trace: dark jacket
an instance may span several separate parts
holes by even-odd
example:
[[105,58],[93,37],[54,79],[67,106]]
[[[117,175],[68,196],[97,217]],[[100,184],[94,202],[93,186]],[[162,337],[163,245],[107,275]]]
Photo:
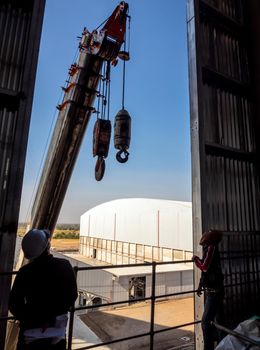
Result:
[[223,276],[221,268],[220,258],[218,249],[218,245],[210,245],[208,246],[203,246],[203,258],[201,259],[195,257],[194,261],[196,265],[202,272],[200,284],[200,287],[218,290],[223,289]]
[[70,263],[64,259],[55,258],[51,255],[46,254],[36,259],[32,262],[22,267],[19,271],[15,279],[13,287],[10,294],[9,307],[10,311],[20,322],[21,329],[27,329],[54,325],[56,316],[66,313],[73,304],[77,297],[77,287],[74,273]]

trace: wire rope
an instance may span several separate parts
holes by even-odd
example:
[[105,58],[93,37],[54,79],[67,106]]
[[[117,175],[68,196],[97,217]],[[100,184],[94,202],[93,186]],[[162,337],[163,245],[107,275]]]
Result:
[[128,18],[128,53],[130,53],[130,28],[131,16],[126,17]]
[[108,19],[112,16],[110,16],[102,22],[99,26],[94,29],[97,30],[107,21],[108,21]]
[[[108,60],[106,63],[106,73],[105,78],[106,76],[105,85],[105,112],[107,116],[108,121],[109,119],[109,99],[110,91],[109,93],[110,83],[110,63]],[[107,117],[103,118],[106,119],[106,118]]]
[[97,107],[97,119],[98,119],[100,112],[100,105],[101,91],[101,87],[102,79],[100,79],[99,82],[99,89],[98,94],[97,98],[98,96]]
[[[124,109],[125,93],[125,60],[123,60],[123,80],[122,95],[122,109]],[[126,47],[126,42],[124,42],[124,52]]]
[[[54,121],[58,119],[57,118],[56,116],[57,112],[56,107],[55,110],[53,114],[51,123],[46,141],[41,159],[41,160],[37,174],[33,188],[32,194],[31,194],[28,206],[26,213],[25,221],[28,225],[29,221],[29,213],[32,209],[32,203],[34,199],[35,201],[36,195],[36,188],[39,184],[39,178],[42,171],[44,162],[47,154],[47,150],[50,140],[51,135],[53,131],[54,125]],[[79,51],[77,47],[75,54],[74,53],[73,63],[79,59]],[[62,94],[63,96],[63,91],[61,90],[58,100],[58,105],[61,100]],[[68,83],[70,79],[70,75],[68,73],[65,83],[69,84]]]
[[[39,182],[40,173],[41,173],[46,156],[51,134],[52,134],[54,123],[57,112],[57,111],[55,108],[52,119],[49,131],[46,142],[44,148],[43,153],[40,164],[37,174],[34,185],[30,200],[29,202],[25,220],[28,225],[29,221],[29,213],[32,209],[32,203],[36,196],[35,191],[36,193],[36,187],[38,186]],[[62,90],[61,92],[58,101],[59,102],[60,102],[62,95]]]
[[[124,109],[125,97],[125,85],[126,67],[126,61],[124,58],[123,63],[123,79],[122,96],[122,109]],[[128,54],[130,51],[130,22],[131,18],[130,16],[126,17],[128,18]],[[125,35],[124,46],[124,50],[126,53],[126,32]]]
[[104,115],[105,111],[104,108],[105,104],[104,106],[105,90],[105,65],[103,66],[102,81],[102,94],[101,96],[102,100],[101,115],[101,119],[104,119]]
[[[107,118],[109,121],[110,115],[110,82],[111,84],[110,75],[110,66],[109,68],[109,73],[108,88],[108,98],[107,113]],[[111,64],[109,63],[108,63],[109,65]]]

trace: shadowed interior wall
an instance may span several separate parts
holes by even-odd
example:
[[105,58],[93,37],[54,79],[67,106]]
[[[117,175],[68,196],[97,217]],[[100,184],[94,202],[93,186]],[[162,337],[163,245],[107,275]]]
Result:
[[[258,0],[189,0],[188,5],[188,35],[189,57],[190,97],[193,189],[193,216],[194,250],[196,254],[201,252],[198,242],[203,231],[210,229],[224,230],[224,239],[220,246],[223,270],[225,277],[225,315],[224,319],[227,326],[232,328],[239,322],[257,313],[259,305],[260,285],[260,246],[259,223],[260,216],[259,177],[259,99],[259,56],[260,12]],[[201,318],[202,300],[197,297],[195,311],[196,318]],[[197,338],[197,347],[199,350],[201,341]],[[195,276],[198,285],[199,272]]]
[[[44,10],[45,0],[29,0],[25,1],[7,0],[1,0],[0,5],[0,272],[12,271],[20,203],[26,151],[30,119],[34,86],[40,39]],[[6,316],[8,309],[8,299],[11,280],[10,276],[0,276],[0,317]],[[0,326],[0,348],[4,349],[6,322],[1,321]]]

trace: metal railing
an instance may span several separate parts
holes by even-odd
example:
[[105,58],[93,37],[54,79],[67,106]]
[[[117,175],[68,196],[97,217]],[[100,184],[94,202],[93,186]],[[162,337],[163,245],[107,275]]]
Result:
[[[200,323],[202,321],[196,321],[179,325],[172,327],[168,327],[158,330],[154,330],[155,303],[157,299],[194,293],[198,290],[191,290],[161,295],[155,295],[156,279],[156,266],[170,264],[191,263],[191,260],[184,260],[182,261],[156,262],[132,264],[112,265],[80,267],[74,267],[76,278],[79,272],[89,270],[104,270],[116,268],[137,267],[144,267],[151,266],[152,283],[151,284],[151,296],[131,300],[131,299],[95,305],[74,307],[75,305],[71,308],[70,313],[68,332],[68,350],[72,349],[73,326],[74,322],[74,316],[76,311],[107,307],[125,304],[130,304],[143,301],[150,301],[150,331],[148,332],[126,337],[116,339],[109,341],[91,345],[80,348],[78,350],[92,349],[93,348],[135,339],[147,336],[150,336],[150,350],[154,350],[154,335],[160,333]],[[236,286],[240,286],[244,284],[248,285],[248,282],[239,282],[235,283],[225,284],[225,289]],[[225,327],[221,329],[229,334],[240,337],[241,340],[244,336],[237,333]],[[13,271],[9,272],[0,272],[0,276],[11,276],[17,274],[17,271]],[[6,322],[8,321],[15,320],[15,318],[11,316],[7,316],[3,317],[0,317],[0,321]],[[260,345],[256,342],[247,337],[243,339],[253,345]],[[218,328],[224,327],[216,323],[213,324]],[[241,258],[241,256],[234,256],[231,258],[235,259]]]
[[166,327],[162,329],[158,330],[154,330],[155,308],[155,303],[157,299],[195,293],[198,291],[196,290],[191,290],[172,293],[160,295],[155,295],[156,279],[156,266],[161,265],[173,264],[188,263],[192,263],[192,260],[184,260],[182,261],[158,262],[144,263],[132,264],[112,265],[81,267],[74,267],[75,274],[77,279],[78,273],[82,271],[97,270],[103,270],[117,268],[138,267],[144,267],[151,266],[152,268],[151,275],[152,279],[151,286],[151,296],[132,300],[130,299],[119,301],[102,304],[85,306],[75,307],[75,305],[71,308],[70,315],[69,323],[68,342],[68,350],[72,349],[73,330],[74,316],[76,311],[92,309],[118,305],[125,304],[129,304],[144,301],[150,301],[150,331],[148,332],[138,334],[131,336],[119,338],[112,340],[78,348],[78,350],[84,350],[91,349],[120,342],[126,341],[148,336],[150,337],[150,350],[154,350],[154,337],[156,334],[200,323],[202,321],[195,321],[170,327]]
[[[119,338],[112,340],[78,348],[76,350],[82,350],[93,349],[98,347],[112,344],[135,339],[148,336],[150,337],[150,350],[154,350],[154,336],[160,333],[177,329],[197,324],[201,322],[200,320],[177,325],[172,327],[167,327],[157,330],[154,329],[155,323],[155,303],[157,299],[167,298],[177,296],[196,293],[198,290],[190,290],[160,295],[156,295],[156,266],[161,265],[192,263],[192,260],[184,260],[180,261],[155,262],[147,263],[128,264],[96,266],[80,267],[75,266],[74,271],[77,280],[78,273],[82,271],[114,269],[115,268],[140,267],[146,267],[151,266],[151,296],[135,299],[130,299],[119,301],[102,304],[75,307],[75,303],[71,308],[69,313],[70,313],[68,329],[68,350],[72,350],[74,318],[76,311],[107,307],[125,304],[131,304],[144,301],[150,301],[150,331],[126,337]],[[10,315],[5,317],[0,317],[0,321],[8,321],[16,319]],[[0,276],[16,275],[18,271],[13,271],[9,272],[0,273]]]

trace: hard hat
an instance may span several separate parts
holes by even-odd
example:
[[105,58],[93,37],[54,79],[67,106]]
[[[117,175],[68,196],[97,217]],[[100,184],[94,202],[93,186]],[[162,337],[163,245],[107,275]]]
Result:
[[50,244],[50,238],[51,236],[49,231],[47,230],[37,229],[33,229],[29,231],[26,234],[23,238],[21,243],[25,258],[30,259],[28,260],[34,259],[38,257],[47,249]]
[[212,244],[214,245],[218,244],[221,240],[223,235],[222,231],[216,230],[210,230],[205,232],[204,232],[200,240],[199,244],[202,245],[208,245]]

